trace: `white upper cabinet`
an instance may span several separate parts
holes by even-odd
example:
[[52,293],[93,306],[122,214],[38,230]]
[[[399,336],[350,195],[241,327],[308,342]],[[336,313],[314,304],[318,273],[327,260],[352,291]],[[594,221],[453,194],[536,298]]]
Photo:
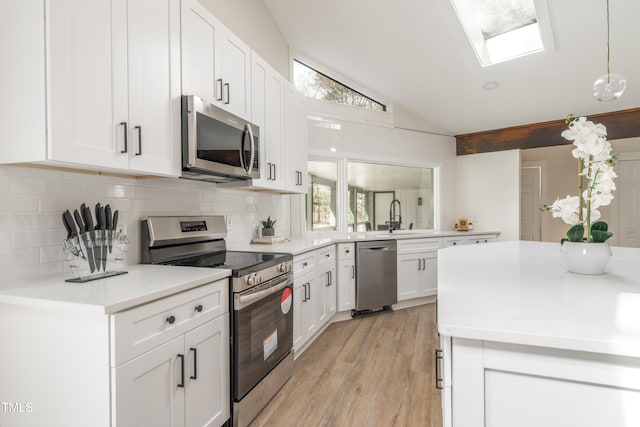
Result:
[[[29,13],[16,13],[21,28],[29,28],[34,33],[26,39],[33,49],[23,49],[29,53],[21,60],[19,52],[7,51],[6,62],[33,66],[23,75],[14,76],[11,80],[3,79],[3,85],[32,88],[25,92],[26,98],[18,106],[28,101],[34,105],[19,112],[22,116],[19,123],[24,136],[8,134],[18,148],[15,153],[0,152],[0,162],[47,162],[62,165],[128,172],[175,176],[179,174],[180,161],[179,84],[179,0],[152,1],[148,0],[59,0],[47,4],[46,15],[36,8]],[[37,2],[31,0],[12,7],[21,12]],[[46,127],[46,136],[40,137],[43,123]],[[46,61],[46,66],[34,68],[38,63]],[[38,118],[39,114],[47,115],[45,122]],[[38,34],[44,34],[44,40],[37,41]],[[46,99],[49,105],[41,111]],[[47,90],[41,90],[46,81]]]
[[284,96],[284,129],[285,163],[285,187],[287,191],[294,193],[307,193],[307,134],[305,106],[306,102],[303,95],[291,84],[287,83],[285,87]]
[[182,0],[181,30],[182,34],[182,94],[187,95],[195,95],[236,115],[249,120],[251,116],[251,51],[249,47],[221,24],[198,0]]
[[252,185],[257,188],[263,188],[279,190],[284,190],[282,152],[284,79],[276,72],[258,55],[252,52],[251,81],[252,122],[260,128],[260,154],[261,178],[253,181]]

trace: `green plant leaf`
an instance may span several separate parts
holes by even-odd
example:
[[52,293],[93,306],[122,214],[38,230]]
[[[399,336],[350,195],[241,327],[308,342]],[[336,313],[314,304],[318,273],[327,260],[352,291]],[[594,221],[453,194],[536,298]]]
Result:
[[581,242],[583,241],[584,233],[584,227],[580,224],[579,224],[572,226],[567,232],[567,237],[570,242]]
[[602,221],[598,221],[594,223],[593,223],[591,227],[592,232],[595,231],[600,231],[607,232],[608,230],[608,226],[606,222]]
[[273,228],[277,220],[275,219],[272,220],[269,215],[268,218],[265,220],[261,220],[260,222],[264,228]]
[[595,230],[592,229],[592,241],[595,243],[599,243],[604,242],[608,239],[614,234],[612,233],[607,231]]

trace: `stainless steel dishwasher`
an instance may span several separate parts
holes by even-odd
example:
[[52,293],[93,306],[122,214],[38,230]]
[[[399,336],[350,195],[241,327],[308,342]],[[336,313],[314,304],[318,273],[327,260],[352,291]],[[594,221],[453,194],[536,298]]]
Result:
[[390,310],[392,304],[397,303],[397,245],[395,240],[379,240],[375,241],[356,242],[356,308],[352,311],[352,315],[362,314],[383,309]]

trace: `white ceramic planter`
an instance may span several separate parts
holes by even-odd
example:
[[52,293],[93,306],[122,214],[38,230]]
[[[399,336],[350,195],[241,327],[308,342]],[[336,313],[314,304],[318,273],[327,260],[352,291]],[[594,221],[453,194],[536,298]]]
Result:
[[565,241],[562,245],[562,252],[565,265],[569,272],[588,275],[599,275],[604,274],[607,265],[612,254],[610,247],[607,243],[593,243],[573,242]]

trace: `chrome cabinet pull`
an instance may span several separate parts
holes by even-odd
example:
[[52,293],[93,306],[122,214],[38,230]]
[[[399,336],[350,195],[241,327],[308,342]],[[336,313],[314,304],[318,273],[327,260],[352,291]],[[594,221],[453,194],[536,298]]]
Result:
[[422,260],[422,270],[426,270],[426,260],[424,257]]
[[120,151],[123,153],[123,154],[128,152],[128,126],[127,122],[121,122],[120,125],[123,126],[124,126],[124,149]]
[[272,163],[267,163],[268,167],[268,175],[267,180],[272,180]]
[[354,279],[355,277],[355,265],[353,265],[351,266],[352,270],[352,277],[350,278]]
[[418,265],[417,270],[420,271],[421,267],[421,260],[419,259],[417,259]]
[[134,129],[136,129],[138,133],[138,137],[139,147],[138,152],[134,155],[138,156],[142,154],[142,141],[141,130],[141,126],[135,126]]
[[230,104],[230,88],[229,83],[224,83],[224,85],[226,88],[227,99],[226,100],[224,103],[226,106],[226,104]]
[[272,164],[273,168],[273,179],[275,182],[276,178],[276,164]]
[[443,361],[443,350],[441,349],[436,349],[435,352],[435,388],[438,389],[442,390],[443,388],[443,384],[444,380],[441,376],[440,369],[440,361]]

